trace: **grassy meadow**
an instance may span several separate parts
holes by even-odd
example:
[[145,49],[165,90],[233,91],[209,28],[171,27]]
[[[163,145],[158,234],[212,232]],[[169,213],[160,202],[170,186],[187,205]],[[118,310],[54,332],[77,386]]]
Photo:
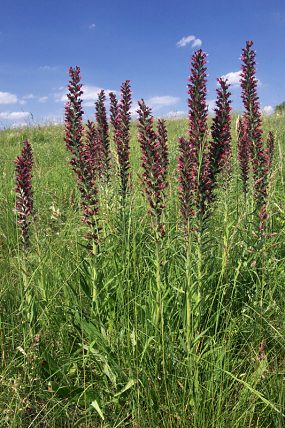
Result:
[[[275,153],[269,191],[267,236],[260,242],[252,194],[244,201],[236,150],[235,117],[232,124],[233,162],[231,180],[219,187],[202,243],[191,235],[189,241],[185,240],[180,218],[177,177],[178,136],[187,135],[187,120],[171,120],[167,121],[170,158],[170,173],[165,212],[166,234],[158,245],[155,239],[140,178],[140,148],[137,141],[136,123],[132,124],[131,160],[132,190],[124,211],[120,207],[115,148],[112,144],[113,160],[112,180],[110,185],[99,184],[101,239],[97,256],[90,256],[86,250],[78,192],[63,139],[63,126],[51,126],[4,130],[0,132],[0,364],[0,427],[64,427],[145,428],[149,427],[238,428],[282,428],[285,424],[285,185],[285,118],[274,116],[264,119],[265,137],[270,129],[275,135]],[[34,154],[33,186],[34,192],[35,218],[31,226],[31,246],[26,256],[22,251],[16,223],[14,158],[21,152],[21,142],[27,138],[31,141]]]

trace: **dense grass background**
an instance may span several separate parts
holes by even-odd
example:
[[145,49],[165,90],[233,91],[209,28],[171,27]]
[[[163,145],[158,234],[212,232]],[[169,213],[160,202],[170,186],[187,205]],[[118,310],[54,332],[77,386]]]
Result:
[[[84,227],[80,221],[79,197],[63,140],[63,127],[57,126],[0,131],[0,284],[0,336],[1,358],[0,391],[0,427],[200,427],[283,427],[285,423],[285,351],[285,221],[284,176],[285,117],[271,117],[264,121],[265,136],[270,128],[276,137],[276,150],[270,186],[268,236],[264,243],[259,241],[252,197],[245,204],[236,159],[236,138],[233,125],[233,172],[231,182],[221,184],[202,244],[194,237],[185,242],[180,222],[176,172],[178,135],[187,135],[187,122],[183,120],[168,121],[171,168],[166,211],[166,236],[158,247],[155,242],[145,199],[140,183],[140,154],[134,123],[132,133],[132,192],[124,213],[120,208],[118,193],[119,181],[114,170],[112,185],[106,187],[100,185],[102,240],[97,257],[89,257],[84,247]],[[36,217],[31,229],[31,249],[26,257],[22,254],[16,228],[13,160],[21,151],[21,142],[28,137],[33,145],[35,163],[33,180]]]

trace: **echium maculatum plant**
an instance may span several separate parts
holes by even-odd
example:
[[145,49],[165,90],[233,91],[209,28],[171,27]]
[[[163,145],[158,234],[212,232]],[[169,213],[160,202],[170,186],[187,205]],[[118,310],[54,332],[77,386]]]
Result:
[[228,178],[230,168],[231,148],[231,133],[230,129],[231,123],[231,104],[228,80],[220,77],[218,81],[219,86],[216,90],[217,94],[216,106],[214,110],[215,114],[211,128],[212,140],[210,150],[210,160],[211,178],[214,184],[216,183],[217,175],[224,170]]
[[20,228],[22,244],[24,250],[28,250],[30,236],[29,231],[29,226],[31,222],[31,218],[33,213],[33,202],[32,179],[33,157],[32,148],[30,142],[27,140],[23,142],[23,148],[20,156],[17,157],[15,161],[16,177],[16,204],[17,222]]
[[161,144],[162,136],[157,134],[154,130],[153,125],[154,120],[150,108],[146,106],[144,99],[138,102],[139,108],[137,111],[139,116],[138,121],[138,139],[141,149],[141,157],[143,172],[142,177],[142,181],[149,205],[151,214],[154,221],[154,226],[158,236],[163,236],[165,232],[165,229],[162,218],[163,211],[165,207],[165,190],[167,186],[166,178],[165,159],[162,158],[165,156],[165,149],[163,149]]
[[208,214],[208,207],[212,197],[213,184],[211,179],[210,168],[209,148],[207,122],[208,112],[206,98],[207,94],[206,85],[206,54],[200,49],[193,54],[191,64],[191,73],[189,79],[188,87],[189,129],[189,135],[188,148],[185,140],[181,137],[179,141],[179,154],[178,163],[180,187],[179,188],[180,194],[181,212],[185,225],[188,225],[191,218],[197,217],[202,224]]
[[252,49],[253,41],[247,41],[244,49],[243,47],[241,59],[242,60],[241,71],[241,78],[242,98],[245,110],[242,118],[247,130],[248,143],[253,172],[254,192],[254,196],[257,210],[259,214],[260,226],[260,231],[263,235],[267,217],[266,207],[268,188],[268,155],[266,147],[264,147],[261,114],[259,98],[257,92],[258,81],[256,77],[256,52]]
[[246,201],[248,188],[249,168],[250,157],[248,141],[247,134],[247,128],[244,122],[242,117],[238,117],[236,129],[237,133],[237,137],[238,159],[240,168],[242,183],[242,187],[245,201]]
[[67,96],[68,100],[65,107],[65,140],[66,146],[71,154],[70,164],[73,170],[76,175],[78,187],[81,198],[81,206],[83,210],[83,216],[82,221],[87,224],[89,230],[86,236],[90,249],[94,242],[98,243],[98,221],[97,217],[98,213],[98,193],[93,169],[94,167],[91,154],[88,148],[84,143],[83,117],[82,100],[81,96],[83,94],[79,67],[74,68],[70,67],[69,72],[70,77]]
[[111,105],[111,122],[113,123],[118,160],[119,168],[120,184],[122,200],[124,201],[129,190],[130,182],[130,163],[129,159],[130,153],[130,129],[131,115],[130,111],[131,105],[131,93],[130,80],[125,80],[121,86],[121,99],[117,105],[115,101],[115,98],[110,95]]
[[101,90],[98,95],[98,99],[95,104],[96,116],[96,123],[98,142],[98,149],[100,154],[101,166],[100,176],[108,182],[110,177],[111,156],[109,140],[109,129],[106,110],[105,104],[106,98],[104,90]]

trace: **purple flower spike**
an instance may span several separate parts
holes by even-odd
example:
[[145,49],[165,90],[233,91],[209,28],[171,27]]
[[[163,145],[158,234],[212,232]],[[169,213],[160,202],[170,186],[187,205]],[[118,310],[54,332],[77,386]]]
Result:
[[81,206],[83,210],[83,216],[82,221],[89,226],[89,231],[86,237],[90,249],[93,242],[98,243],[98,220],[97,218],[99,209],[97,196],[98,192],[95,180],[94,167],[94,163],[97,155],[91,147],[91,143],[93,144],[96,139],[97,133],[93,126],[89,123],[87,126],[87,131],[92,141],[85,145],[83,133],[83,118],[82,101],[81,96],[83,93],[81,89],[82,85],[80,82],[80,67],[69,68],[70,81],[69,81],[67,97],[68,101],[65,108],[65,140],[66,146],[71,154],[70,164],[76,176],[81,199]]
[[[154,220],[156,232],[162,237],[166,231],[162,220],[162,214],[165,207],[165,191],[167,184],[166,180],[165,157],[166,148],[165,150],[167,137],[166,133],[165,124],[160,125],[159,137],[155,132],[153,128],[153,118],[150,108],[146,106],[144,100],[140,100],[139,103],[138,115],[139,113],[138,126],[138,138],[141,148],[142,157],[141,158],[143,171],[142,180],[149,205],[151,214]],[[163,132],[161,135],[161,125],[163,128]]]
[[28,140],[23,142],[23,147],[21,155],[17,157],[15,161],[16,175],[16,202],[17,222],[20,228],[23,248],[25,251],[28,249],[30,237],[29,232],[29,226],[31,222],[31,217],[33,213],[33,202],[32,179],[33,155],[31,146]]
[[269,162],[267,149],[263,146],[261,112],[259,98],[257,92],[258,81],[256,77],[256,52],[252,49],[253,41],[247,41],[246,46],[242,51],[241,82],[242,94],[242,98],[245,110],[243,117],[244,125],[247,131],[247,142],[250,154],[253,172],[254,190],[254,195],[256,204],[256,208],[259,213],[260,222],[260,230],[264,231],[266,220],[266,207],[268,188],[268,168]]

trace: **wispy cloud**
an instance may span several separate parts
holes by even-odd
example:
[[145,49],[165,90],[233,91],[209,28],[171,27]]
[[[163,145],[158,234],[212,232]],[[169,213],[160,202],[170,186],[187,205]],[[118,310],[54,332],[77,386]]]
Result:
[[238,86],[240,85],[241,71],[239,70],[240,71],[230,72],[222,76],[222,78],[227,79],[229,84],[233,85],[234,86]]
[[31,115],[31,113],[27,112],[1,112],[0,115],[0,119],[5,120],[23,120],[29,118]]
[[38,101],[41,103],[43,103],[47,102],[48,98],[48,96],[40,96],[42,97],[38,97]]
[[265,115],[270,115],[274,113],[274,109],[273,106],[269,105],[265,106],[264,106],[262,110]]
[[87,27],[91,30],[95,29],[96,25],[97,24],[93,23],[91,24]]
[[[85,107],[93,107],[96,100],[97,100],[99,92],[103,89],[99,87],[90,85],[83,85],[82,88],[83,93],[82,98]],[[61,92],[62,93],[57,93],[55,94],[55,98],[57,102],[67,102],[67,98],[66,94]],[[106,95],[108,96],[110,92],[112,92],[116,93],[117,91],[110,89],[104,89]]]
[[22,98],[22,99],[27,100],[35,99],[36,97],[34,94],[30,93],[31,94],[24,95]]
[[177,43],[176,46],[179,47],[184,47],[191,43],[191,48],[196,48],[201,47],[202,43],[202,40],[198,38],[197,38],[193,35],[183,36]]
[[31,93],[29,94],[27,94],[22,97],[20,101],[19,99],[19,103],[23,105],[27,103],[27,101],[31,101],[32,100],[37,101],[41,103],[45,103],[48,99],[48,96],[38,96]]
[[0,92],[0,104],[14,104],[18,102],[18,97],[14,94],[7,92]]
[[[231,72],[228,73],[220,77],[227,79],[230,84],[234,87],[239,87],[240,85],[241,73],[240,69],[239,71]],[[258,78],[257,81],[258,86],[261,86],[261,82]]]
[[180,100],[180,98],[179,97],[169,96],[154,96],[156,97],[152,97],[147,100],[146,99],[146,104],[153,108],[153,109],[162,107],[169,106],[177,104]]
[[[94,102],[97,100],[99,92],[104,88],[102,88],[90,85],[83,85],[82,89],[83,91],[83,93],[82,98],[85,106],[88,107],[92,107],[94,106]],[[108,96],[110,92],[112,92],[116,93],[116,91],[114,90],[108,89],[104,89],[106,95]]]

